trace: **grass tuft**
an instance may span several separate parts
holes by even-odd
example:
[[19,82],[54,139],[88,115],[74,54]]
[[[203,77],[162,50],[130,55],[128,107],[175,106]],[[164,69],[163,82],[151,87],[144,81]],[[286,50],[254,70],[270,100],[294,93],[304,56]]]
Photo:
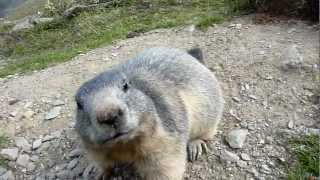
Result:
[[291,139],[290,141],[290,145],[295,156],[296,156],[297,160],[294,164],[289,167],[288,174],[288,179],[291,180],[298,180],[307,179],[313,177],[319,177],[320,145],[320,136],[318,135],[307,135],[302,137]]
[[[5,147],[7,146],[9,142],[9,138],[5,136],[1,135],[0,136],[0,149]],[[7,160],[6,160],[0,156],[0,167],[2,166],[6,166],[7,164]]]

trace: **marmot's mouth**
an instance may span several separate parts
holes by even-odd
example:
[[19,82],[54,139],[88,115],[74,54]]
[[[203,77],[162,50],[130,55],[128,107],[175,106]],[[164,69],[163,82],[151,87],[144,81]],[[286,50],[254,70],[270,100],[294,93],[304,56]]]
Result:
[[121,132],[117,133],[113,136],[109,138],[105,139],[104,143],[106,143],[117,140],[123,137],[124,136],[128,135],[130,132],[130,131],[126,132]]

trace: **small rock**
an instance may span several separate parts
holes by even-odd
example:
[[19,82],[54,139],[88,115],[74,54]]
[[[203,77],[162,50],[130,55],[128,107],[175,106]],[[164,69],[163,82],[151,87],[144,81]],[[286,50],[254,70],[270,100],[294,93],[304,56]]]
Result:
[[32,150],[33,148],[34,150],[39,148],[41,146],[42,142],[42,140],[40,139],[38,139],[34,141],[32,146]]
[[74,160],[70,161],[69,165],[68,163],[67,169],[71,170],[71,169],[75,168],[79,161],[78,159],[72,159]]
[[46,114],[45,119],[46,120],[50,120],[56,118],[58,116],[59,116],[61,109],[61,107],[59,106],[57,106],[53,108]]
[[232,97],[232,101],[233,100],[236,102],[240,102],[240,98],[236,97]]
[[281,68],[286,71],[291,69],[295,69],[300,68],[303,62],[303,55],[300,54],[297,48],[297,45],[291,45],[290,47],[286,48],[283,52],[281,57],[282,63]]
[[240,127],[245,128],[249,127],[248,126],[247,122],[243,121],[240,123]]
[[242,160],[249,161],[251,160],[249,155],[245,153],[241,153],[240,156]]
[[287,31],[290,35],[293,31],[294,32],[297,30],[295,28],[292,28]]
[[31,172],[35,170],[36,167],[34,163],[30,162],[29,162],[26,167],[27,169],[27,171]]
[[289,120],[288,124],[288,128],[291,129],[293,129],[294,125],[294,123],[292,119],[290,120]]
[[264,173],[265,174],[270,174],[271,172],[271,170],[268,165],[264,164],[262,166],[261,164],[260,172]]
[[35,162],[37,162],[39,159],[39,157],[35,155],[34,155],[30,157],[30,161]]
[[21,156],[20,154],[16,162],[19,166],[26,167],[28,166],[30,158],[29,155],[25,154],[21,154]]
[[33,18],[32,21],[32,23],[37,24],[49,23],[53,21],[54,19],[55,18],[41,17],[43,18],[38,17],[37,18]]
[[242,168],[246,168],[247,166],[247,162],[240,160],[238,162],[237,160],[237,165]]
[[82,150],[78,148],[77,148],[73,150],[69,153],[69,157],[72,158],[78,157],[82,154]]
[[241,29],[242,28],[242,24],[236,24],[235,27],[237,29]]
[[253,95],[251,95],[247,96],[251,99],[255,100],[259,99],[257,97]]
[[61,100],[57,100],[53,102],[53,106],[60,106],[65,104],[65,102]]
[[30,151],[32,146],[31,146],[27,140],[23,137],[17,137],[16,136],[15,141],[16,146],[20,148],[25,151]]
[[9,114],[11,117],[16,117],[18,113],[18,110],[16,110],[12,112]]
[[248,135],[248,130],[244,129],[237,129],[230,131],[227,136],[226,139],[226,140],[231,147],[234,148],[242,148],[246,139],[247,133]]
[[8,171],[2,175],[0,177],[1,180],[15,180],[15,177],[12,171],[8,170],[10,171]]
[[12,99],[10,100],[9,100],[8,104],[11,105],[13,105],[20,101],[19,99]]
[[17,159],[19,150],[17,149],[19,148],[8,148],[6,149],[2,149],[0,153],[0,155],[6,159],[11,160],[13,161]]
[[191,33],[192,33],[196,30],[196,26],[195,25],[191,25],[187,27],[187,31]]
[[239,160],[239,156],[238,158],[237,154],[231,152],[226,150],[225,150],[221,153],[220,158],[222,160],[232,162],[236,162]]
[[23,118],[27,119],[31,119],[35,113],[31,110],[27,110],[27,111],[23,113]]
[[24,106],[25,109],[32,107],[33,103],[31,102],[26,102],[26,104]]
[[90,174],[93,170],[94,169],[94,165],[92,164],[91,164],[87,166],[84,171],[82,176],[85,178],[89,178]]

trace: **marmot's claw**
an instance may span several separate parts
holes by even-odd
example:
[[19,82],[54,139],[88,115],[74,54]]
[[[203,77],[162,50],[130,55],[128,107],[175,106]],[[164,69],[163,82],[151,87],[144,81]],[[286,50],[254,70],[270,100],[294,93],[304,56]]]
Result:
[[188,156],[190,161],[194,161],[198,159],[203,153],[204,152],[208,152],[208,148],[206,144],[203,140],[198,139],[196,140],[190,141],[188,144],[187,151],[188,149]]

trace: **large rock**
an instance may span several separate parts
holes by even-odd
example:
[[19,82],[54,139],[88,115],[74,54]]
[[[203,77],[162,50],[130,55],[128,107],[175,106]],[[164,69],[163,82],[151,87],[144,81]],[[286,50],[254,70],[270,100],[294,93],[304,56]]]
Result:
[[248,130],[246,129],[235,129],[231,131],[230,131],[226,137],[226,140],[230,146],[230,147],[235,148],[242,148],[246,139],[247,133],[248,135]]
[[286,71],[294,69],[297,69],[301,67],[303,62],[303,55],[301,55],[297,48],[297,45],[294,44],[283,50],[281,58],[282,65],[281,63],[281,68]]
[[30,151],[32,146],[29,143],[24,137],[17,137],[16,136],[15,141],[16,146],[20,148],[25,151]]
[[0,155],[6,159],[11,160],[13,161],[17,159],[19,151],[18,148],[9,148],[5,149],[2,149],[0,153]]
[[32,19],[31,17],[28,17],[24,18],[16,22],[16,24],[12,29],[12,31],[19,31],[25,29],[29,29],[34,27],[34,24],[32,23]]

